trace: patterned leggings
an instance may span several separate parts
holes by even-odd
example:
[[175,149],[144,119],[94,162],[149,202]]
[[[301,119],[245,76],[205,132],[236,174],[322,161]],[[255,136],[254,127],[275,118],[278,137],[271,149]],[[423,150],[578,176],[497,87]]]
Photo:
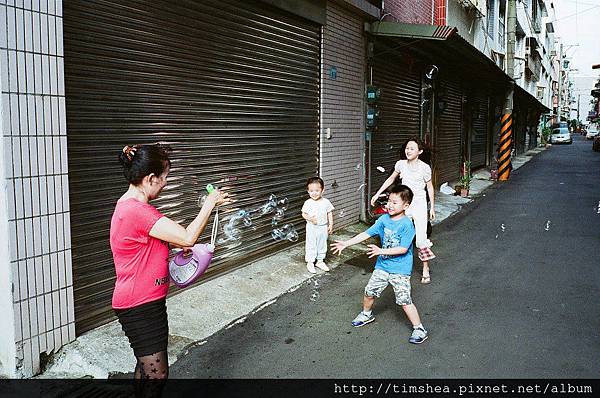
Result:
[[150,355],[138,357],[134,375],[136,382],[136,397],[160,397],[168,376],[169,372],[167,351],[161,351]]

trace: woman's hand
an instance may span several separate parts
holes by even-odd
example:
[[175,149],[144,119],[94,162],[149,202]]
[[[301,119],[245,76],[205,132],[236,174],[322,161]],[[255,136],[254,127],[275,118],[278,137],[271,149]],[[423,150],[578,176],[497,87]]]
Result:
[[228,204],[233,202],[234,201],[230,198],[228,193],[216,189],[210,193],[207,197],[205,203],[209,202],[210,203],[214,206],[219,206]]
[[432,206],[430,210],[430,212],[429,216],[430,220],[435,220],[435,210],[433,206]]
[[378,246],[373,244],[371,244],[367,245],[368,248],[367,253],[369,258],[371,258],[375,256],[378,256],[383,254],[382,251],[384,249],[379,248]]
[[374,207],[379,196],[380,195],[376,194],[371,198],[370,204]]

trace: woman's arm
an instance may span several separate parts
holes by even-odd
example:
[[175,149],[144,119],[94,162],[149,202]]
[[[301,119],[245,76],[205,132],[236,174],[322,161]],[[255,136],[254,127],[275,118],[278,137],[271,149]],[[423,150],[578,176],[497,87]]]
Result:
[[378,197],[390,186],[391,186],[399,175],[398,171],[394,171],[384,182],[377,192],[375,193],[371,199],[371,205],[374,206]]
[[430,180],[426,183],[426,187],[430,201],[430,219],[433,220],[435,219],[435,205],[434,190],[432,182],[432,180]]
[[154,225],[150,231],[150,236],[180,247],[189,247],[194,245],[201,234],[204,230],[208,222],[211,213],[215,206],[230,203],[227,192],[226,194],[216,190],[207,196],[207,198],[199,213],[186,229],[184,227],[167,217],[160,218]]

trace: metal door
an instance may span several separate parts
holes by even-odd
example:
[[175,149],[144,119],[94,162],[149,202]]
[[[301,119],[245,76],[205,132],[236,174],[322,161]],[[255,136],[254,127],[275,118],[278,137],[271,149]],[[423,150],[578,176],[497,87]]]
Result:
[[[196,216],[198,195],[209,182],[236,192],[237,203],[221,211],[222,223],[239,209],[251,209],[265,203],[270,194],[288,198],[289,206],[283,223],[293,223],[301,234],[303,227],[300,210],[305,194],[305,179],[318,172],[320,26],[257,1],[221,0],[185,1],[134,0],[122,1],[64,1],[64,41],[72,242],[76,329],[78,334],[106,322],[113,316],[110,306],[114,282],[114,267],[108,241],[111,215],[116,201],[127,188],[116,159],[123,145],[164,141],[174,147],[169,185],[154,205],[164,214],[186,225]],[[204,277],[209,278],[262,254],[286,247],[290,242],[274,242],[270,217],[255,221],[256,230],[246,232],[241,245],[235,248],[217,247],[217,256]]]

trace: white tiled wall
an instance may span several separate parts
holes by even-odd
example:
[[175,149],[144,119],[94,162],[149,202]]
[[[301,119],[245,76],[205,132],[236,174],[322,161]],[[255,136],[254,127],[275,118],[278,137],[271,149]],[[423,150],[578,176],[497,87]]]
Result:
[[[363,29],[363,20],[354,13],[329,0],[327,4],[326,24],[323,29],[322,92],[321,176],[326,184],[325,196],[330,200],[336,209],[334,213],[334,224],[336,229],[358,221],[365,192],[361,187],[364,182],[363,156],[364,152],[364,103],[366,50]],[[329,74],[332,66],[337,70],[337,76],[334,80]],[[330,128],[331,138],[327,140],[325,130]]]
[[51,353],[75,338],[69,213],[68,194],[66,124],[64,88],[64,68],[62,42],[62,0],[0,0],[0,55],[2,123],[3,157],[7,189],[10,256],[2,260],[12,271],[14,288],[15,338],[17,357],[17,375],[27,377],[39,372],[40,352]]

